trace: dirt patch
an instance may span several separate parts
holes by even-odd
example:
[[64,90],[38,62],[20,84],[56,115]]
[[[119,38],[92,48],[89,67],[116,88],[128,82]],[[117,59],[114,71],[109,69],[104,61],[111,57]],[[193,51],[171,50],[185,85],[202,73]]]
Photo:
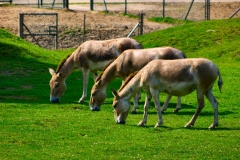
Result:
[[[32,12],[32,13],[39,12],[44,13],[49,12],[53,12],[58,13],[58,23],[59,35],[58,44],[59,48],[63,48],[78,47],[83,41],[90,40],[99,40],[110,39],[115,38],[126,37],[138,22],[140,20],[137,18],[130,18],[126,16],[123,16],[123,9],[119,10],[116,8],[108,14],[105,14],[101,11],[85,11],[78,8],[75,10],[53,9],[33,8],[25,6],[10,6],[4,7],[0,6],[0,27],[8,30],[17,35],[18,35],[18,19],[19,13]],[[145,16],[144,21],[144,33],[147,33],[166,28],[174,26],[171,24],[162,24],[148,21],[146,17],[152,17],[156,16],[160,17],[161,15],[159,10],[154,10],[153,7],[158,8],[159,3],[156,4],[146,5],[143,4],[145,8],[144,12],[148,16]],[[216,3],[211,3],[211,19],[227,18],[240,6],[240,2],[222,3],[218,2]],[[48,48],[53,48],[53,37],[36,37],[39,41],[41,47]],[[141,6],[138,5],[137,10],[128,10],[128,13],[131,14],[138,15],[141,11]],[[171,7],[172,12],[171,13],[173,18],[176,10],[180,10],[181,6],[179,2],[178,6]],[[83,28],[84,14],[86,18],[86,22],[85,24],[86,28],[85,35],[83,35]],[[28,41],[35,43],[31,37],[27,37]],[[239,13],[234,17],[240,17],[240,13]],[[132,34],[135,35],[139,33],[137,31]]]

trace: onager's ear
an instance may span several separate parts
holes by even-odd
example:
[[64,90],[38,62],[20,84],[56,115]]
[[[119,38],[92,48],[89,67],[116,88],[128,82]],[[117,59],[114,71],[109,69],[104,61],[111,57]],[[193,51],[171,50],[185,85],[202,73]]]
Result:
[[57,76],[57,78],[60,78],[62,75],[62,73],[58,73]]
[[110,89],[112,90],[112,94],[117,98],[119,98],[119,96],[116,90],[114,89]]
[[96,80],[95,84],[97,87],[101,84],[101,80],[97,81]]
[[56,73],[55,72],[52,68],[49,68],[49,71],[52,76]]

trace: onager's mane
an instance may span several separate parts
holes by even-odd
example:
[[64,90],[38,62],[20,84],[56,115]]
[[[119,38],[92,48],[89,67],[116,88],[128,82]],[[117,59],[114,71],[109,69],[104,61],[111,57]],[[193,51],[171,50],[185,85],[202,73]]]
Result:
[[134,71],[136,72],[131,73],[126,79],[122,85],[119,89],[118,92],[120,92],[128,83],[138,72],[139,71]]
[[61,68],[66,61],[70,56],[72,54],[68,54],[70,55],[66,55],[68,56],[62,60],[60,64],[57,68],[56,73],[58,73]]

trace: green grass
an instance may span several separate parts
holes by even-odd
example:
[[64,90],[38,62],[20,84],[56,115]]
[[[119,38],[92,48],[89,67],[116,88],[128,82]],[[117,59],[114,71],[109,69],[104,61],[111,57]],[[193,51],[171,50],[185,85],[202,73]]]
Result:
[[181,20],[169,17],[164,18],[162,17],[151,17],[147,19],[150,21],[161,23],[166,23],[178,25],[184,24],[189,22],[193,22],[192,21],[186,20]]
[[[163,114],[164,126],[155,129],[154,126],[157,121],[157,115],[153,106],[149,111],[148,125],[138,128],[137,123],[142,119],[144,94],[140,103],[139,113],[135,115],[129,114],[126,125],[117,125],[113,119],[112,98],[110,88],[118,89],[121,82],[118,78],[110,84],[107,91],[108,97],[100,112],[91,112],[88,105],[89,98],[82,104],[77,103],[82,93],[82,75],[77,71],[73,72],[66,81],[68,87],[59,104],[50,104],[49,99],[49,81],[51,77],[48,71],[49,66],[56,69],[61,60],[70,53],[74,51],[74,49],[52,51],[40,48],[17,37],[4,30],[0,29],[0,156],[2,160],[13,159],[240,159],[240,125],[239,121],[240,83],[240,25],[240,18],[236,19],[186,23],[182,25],[133,38],[140,41],[145,48],[161,46],[172,46],[183,50],[188,57],[205,57],[216,63],[220,70],[224,81],[223,92],[220,93],[216,83],[213,92],[219,103],[219,127],[212,130],[206,129],[213,122],[213,112],[210,104],[206,99],[206,105],[196,122],[195,126],[189,129],[183,127],[190,119],[195,111],[197,103],[195,92],[182,98],[182,110],[176,114],[172,112],[176,104],[176,98],[172,99],[168,110]],[[166,95],[162,93],[160,97],[161,102],[165,101]],[[94,80],[90,79],[89,93]]]

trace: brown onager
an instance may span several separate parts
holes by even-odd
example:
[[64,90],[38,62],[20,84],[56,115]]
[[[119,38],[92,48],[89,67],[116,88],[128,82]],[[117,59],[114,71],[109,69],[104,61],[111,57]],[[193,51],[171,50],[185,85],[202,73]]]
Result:
[[[165,60],[179,59],[186,58],[186,55],[181,51],[175,48],[169,47],[157,47],[159,48],[141,49],[132,49],[124,51],[121,55],[108,66],[106,68],[102,73],[96,80],[94,86],[92,87],[90,100],[89,104],[91,110],[100,110],[100,108],[107,96],[106,91],[107,86],[109,85],[111,81],[118,77],[124,80],[129,74],[139,70],[146,65],[146,64],[155,59],[167,59]],[[136,110],[138,106],[138,96],[134,96],[134,108],[131,113],[136,113]],[[177,105],[175,111],[177,112],[181,107],[181,96],[180,98],[179,96]],[[171,95],[169,95],[164,105],[166,109],[168,107],[167,106],[171,98]]]
[[191,120],[184,126],[187,127],[193,126],[197,118],[204,106],[204,94],[211,104],[214,112],[214,119],[213,123],[208,128],[213,128],[218,125],[218,103],[213,95],[212,90],[215,82],[218,76],[219,76],[218,86],[220,91],[223,83],[222,80],[221,75],[216,65],[212,61],[202,58],[191,58],[193,59],[165,60],[154,60],[150,62],[135,75],[128,77],[127,79],[118,92],[112,90],[113,95],[115,96],[113,102],[115,121],[121,124],[125,124],[128,113],[130,109],[130,98],[137,92],[141,89],[146,90],[146,96],[144,108],[144,115],[142,121],[139,122],[139,126],[145,125],[147,122],[147,114],[151,98],[153,97],[155,106],[158,116],[158,121],[155,127],[160,126],[163,122],[162,116],[160,108],[159,97],[159,92],[165,92],[174,96],[183,96],[187,95],[196,90],[198,105],[197,109]]
[[65,59],[62,62],[58,67],[56,72],[50,68],[49,71],[52,76],[50,83],[51,92],[50,93],[50,102],[58,102],[65,91],[66,87],[65,81],[68,76],[76,69],[82,70],[83,78],[83,92],[82,96],[79,100],[81,103],[87,96],[87,90],[88,80],[90,72],[93,73],[94,79],[97,75],[97,70],[103,70],[105,67],[107,65],[115,59],[124,51],[128,49],[141,49],[143,48],[141,44],[135,40],[130,38],[120,38],[116,39],[101,41],[87,41],[82,44],[70,55]]

